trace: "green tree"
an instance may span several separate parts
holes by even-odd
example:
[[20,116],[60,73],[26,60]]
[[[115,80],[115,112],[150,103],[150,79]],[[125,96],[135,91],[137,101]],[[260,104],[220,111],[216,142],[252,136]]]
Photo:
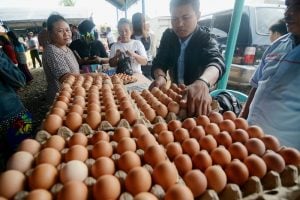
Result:
[[60,3],[60,5],[67,6],[75,6],[76,2],[76,0],[61,0]]

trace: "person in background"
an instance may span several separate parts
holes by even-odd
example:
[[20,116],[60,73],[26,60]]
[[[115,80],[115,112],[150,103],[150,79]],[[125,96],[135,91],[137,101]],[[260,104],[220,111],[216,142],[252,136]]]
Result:
[[17,37],[13,31],[8,31],[7,34],[9,38],[13,45],[17,60],[19,69],[23,72],[26,78],[26,83],[28,83],[33,80],[33,78],[28,68],[26,55],[25,52],[24,45],[21,43],[19,41]]
[[6,54],[15,65],[19,64],[18,63],[16,54],[14,50],[14,48],[12,44],[9,40],[7,35],[0,35],[0,47],[1,45],[5,54],[6,52]]
[[112,45],[116,42],[116,40],[111,30],[111,27],[107,27],[106,30],[106,36],[109,49],[110,49]]
[[39,46],[41,51],[43,52],[43,51],[49,43],[49,38],[47,28],[47,24],[48,23],[44,22],[42,24],[43,29],[39,32],[38,36],[38,40]]
[[152,63],[152,76],[154,80],[149,87],[150,91],[153,87],[161,87],[165,85],[167,81],[167,73],[168,71],[172,82],[178,84],[183,84],[187,85],[185,92],[184,99],[187,103],[187,112],[188,116],[208,115],[211,111],[211,105],[212,99],[209,92],[212,85],[213,85],[221,78],[225,71],[224,59],[221,54],[217,43],[210,34],[199,27],[197,23],[200,17],[200,13],[199,9],[200,5],[199,0],[170,0],[170,8],[172,29],[167,29],[163,34],[157,54]]
[[270,41],[273,42],[277,39],[283,35],[287,34],[288,33],[286,24],[284,20],[285,19],[282,19],[280,20],[274,24],[270,26],[269,30],[270,32]]
[[285,0],[286,7],[285,16],[285,20],[287,27],[289,33],[281,37],[272,43],[272,44],[264,53],[262,60],[250,81],[252,87],[249,94],[247,101],[240,116],[247,119],[250,125],[257,125],[261,127],[266,134],[270,134],[276,136],[283,145],[294,147],[300,150],[300,136],[299,132],[300,128],[300,103],[300,95],[299,91],[300,79],[300,0]]
[[39,45],[37,39],[34,37],[33,32],[29,32],[28,34],[28,38],[27,42],[28,50],[30,50],[30,55],[32,60],[33,66],[33,68],[36,68],[36,59],[39,63],[40,67],[42,67],[42,62],[39,56]]
[[108,56],[105,48],[103,44],[98,39],[99,35],[94,23],[90,20],[85,20],[78,25],[78,29],[81,35],[81,39],[78,39],[72,42],[69,47],[72,49],[77,59],[80,66],[95,64],[101,64],[108,63]]
[[46,77],[47,83],[47,95],[49,102],[53,101],[57,92],[58,92],[61,84],[69,75],[75,75],[79,74],[79,66],[77,61],[71,49],[67,45],[70,43],[72,35],[69,25],[63,17],[55,14],[56,15],[50,15],[47,21],[47,27],[49,35],[50,42],[43,53],[43,60],[44,72]]
[[32,116],[30,112],[25,108],[16,92],[18,89],[25,86],[26,80],[24,75],[11,61],[2,50],[0,47],[0,114],[0,172],[5,170],[6,163],[8,159],[11,155],[16,149],[19,143],[24,139],[33,137],[32,122]]
[[142,73],[141,66],[142,65],[146,65],[147,63],[147,55],[145,49],[143,45],[140,41],[131,39],[132,31],[132,26],[131,22],[127,19],[123,18],[121,18],[118,23],[119,41],[113,44],[111,48],[110,54],[110,58],[109,62],[111,67],[117,67],[119,59],[121,58],[121,53],[125,54],[131,58],[131,66],[134,74],[135,73]]
[[78,39],[80,39],[81,36],[78,30],[78,27],[75,25],[71,24],[68,26],[70,26],[72,34],[72,41],[74,41]]

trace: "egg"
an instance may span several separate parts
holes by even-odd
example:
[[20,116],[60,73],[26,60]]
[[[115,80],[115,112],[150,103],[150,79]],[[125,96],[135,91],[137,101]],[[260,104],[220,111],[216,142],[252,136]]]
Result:
[[134,138],[138,138],[142,135],[145,134],[150,133],[150,132],[147,127],[143,124],[135,124],[132,128],[132,135]]
[[182,123],[182,127],[190,131],[190,130],[196,126],[197,125],[195,119],[193,118],[186,118]]
[[50,164],[54,166],[56,166],[61,162],[61,158],[62,158],[60,153],[57,149],[51,148],[44,148],[44,149],[40,151],[36,158],[36,164],[38,165],[42,163],[46,163]]
[[250,154],[253,153],[259,155],[257,156],[261,156],[265,153],[266,149],[264,144],[260,139],[256,138],[250,138],[245,144],[245,145],[247,149]]
[[262,157],[266,164],[268,170],[272,170],[277,172],[280,173],[284,170],[285,166],[285,162],[283,158],[279,154],[274,152],[270,150],[268,150]]
[[53,107],[51,110],[51,114],[55,114],[61,117],[62,119],[64,117],[66,113],[64,109],[57,107]]
[[39,152],[41,148],[41,144],[35,140],[33,139],[26,139],[24,140],[20,143],[18,147],[18,151],[25,151],[31,153],[33,155],[34,155],[38,152]]
[[250,177],[251,176],[256,176],[260,178],[263,178],[267,172],[267,167],[263,159],[258,156],[254,154],[251,154],[251,155],[245,158],[244,161],[244,162],[248,169]]
[[19,171],[23,173],[30,169],[32,165],[34,160],[33,155],[28,152],[24,151],[18,151],[11,156],[7,162],[7,170],[15,170]]
[[68,106],[66,102],[62,101],[56,101],[53,106],[54,107],[60,108],[66,111],[68,108]]
[[205,125],[205,130],[206,134],[208,134],[214,136],[218,135],[220,133],[220,129],[218,125],[215,123],[209,123],[206,127]]
[[168,113],[168,109],[164,104],[160,103],[154,107],[155,112],[156,110],[157,115],[162,117],[164,118],[166,117]]
[[112,175],[104,175],[100,177],[99,177],[96,182],[93,186],[93,198],[94,196],[95,200],[112,199],[117,199],[119,196],[121,192],[121,185],[119,179]]
[[83,109],[80,105],[74,104],[73,104],[70,109],[69,112],[69,113],[74,112],[78,113],[81,117],[83,114]]
[[201,150],[204,149],[208,151],[209,152],[210,152],[217,147],[217,143],[213,136],[211,135],[207,135],[203,137],[202,137],[199,142]]
[[102,141],[102,140],[98,142],[94,145],[91,154],[92,152],[92,156],[95,160],[96,159],[99,157],[104,156],[109,157],[111,156],[113,152],[113,148],[111,144],[109,142],[105,141]]
[[166,160],[166,156],[167,157],[163,147],[159,145],[153,145],[148,147],[147,147],[144,153],[144,161],[149,164],[153,167],[154,167],[160,162]]
[[115,173],[115,167],[114,162],[111,158],[105,157],[99,157],[92,166],[91,169],[91,173],[93,177],[97,179],[99,177],[103,175],[109,174],[112,175]]
[[248,155],[248,151],[246,147],[241,143],[240,142],[236,142],[232,144],[231,144],[228,149],[230,153],[232,158],[234,159],[235,158],[240,160],[244,160]]
[[234,120],[236,119],[236,114],[232,111],[225,111],[223,114],[223,118],[224,120],[228,119],[233,121]]
[[86,185],[83,182],[79,181],[70,181],[66,183],[65,183],[63,187],[59,192],[57,198],[57,200],[64,200],[68,199],[77,200],[83,200],[88,199],[88,189]]
[[190,133],[190,137],[194,138],[199,141],[204,135],[205,137],[205,131],[203,127],[204,126],[198,125],[196,126],[195,127],[191,129],[189,133]]
[[174,158],[178,155],[183,153],[182,148],[180,144],[181,143],[175,142],[171,142],[173,143],[169,143],[166,147],[166,152],[168,157],[172,162]]
[[224,167],[228,164],[230,163],[231,159],[231,155],[229,151],[224,147],[222,146],[220,146],[216,148],[211,151],[211,157],[214,164],[219,165],[223,167]]
[[110,140],[110,138],[108,134],[104,131],[96,131],[89,140],[90,144],[94,145],[95,144],[99,141],[101,141],[101,140],[109,142]]
[[114,141],[118,142],[125,137],[130,137],[130,132],[127,128],[123,127],[117,127],[115,130],[113,135],[112,138]]
[[183,152],[188,154],[188,155],[192,157],[192,156],[200,150],[200,146],[197,140],[193,138],[189,138],[185,140],[184,141],[182,144]]
[[57,169],[52,165],[47,163],[43,163],[36,166],[31,173],[28,178],[29,187],[31,190],[38,189],[44,189],[49,190],[56,182],[58,175]]
[[127,151],[123,153],[118,160],[118,165],[119,169],[120,169],[128,173],[133,168],[141,166],[141,160],[139,156],[134,152],[130,151]]
[[153,170],[153,171],[152,175],[155,182],[156,183],[162,186],[164,190],[166,190],[171,186],[177,182],[178,177],[178,173],[176,167],[171,162],[167,161],[163,161],[158,164],[157,164]]
[[230,133],[234,132],[234,131],[236,128],[235,124],[232,120],[227,119],[223,120],[223,121],[219,123],[220,130],[222,131],[226,131]]
[[150,146],[157,144],[157,142],[155,138],[152,134],[148,133],[149,134],[144,134],[140,136],[139,137],[137,141],[137,144],[140,149],[145,150]]
[[43,123],[43,129],[51,134],[56,134],[58,130],[62,125],[63,121],[62,119],[59,115],[53,114],[49,114],[51,115],[48,115]]
[[0,174],[0,196],[1,196],[8,199],[12,199],[18,192],[23,190],[25,186],[25,176],[22,172],[15,170],[8,170]]
[[156,115],[155,111],[151,108],[150,108],[143,110],[143,112],[146,118],[151,122],[153,122],[156,116]]
[[194,200],[194,198],[193,194],[189,188],[187,186],[179,184],[175,184],[171,186],[167,191],[164,199],[167,200],[183,200],[181,199],[188,200]]
[[246,119],[242,118],[237,118],[234,120],[235,126],[236,124],[236,129],[240,129],[247,130],[248,128],[248,123]]
[[221,145],[227,148],[232,144],[232,139],[230,135],[227,131],[223,131],[221,132],[215,136],[216,142],[217,140],[218,145]]
[[223,122],[223,118],[222,114],[221,114],[217,112],[214,112],[214,111],[210,113],[208,117],[211,123],[214,123],[219,124],[222,120]]
[[212,159],[209,154],[206,150],[202,150],[198,152],[192,157],[192,160],[193,166],[195,169],[199,169],[203,172],[205,172],[205,171],[208,167],[212,166]]
[[205,115],[200,115],[196,118],[196,122],[198,126],[199,126],[199,125],[204,127],[210,123],[210,119]]
[[63,95],[61,95],[57,97],[56,100],[58,101],[62,101],[66,103],[67,104],[68,104],[70,100],[68,99],[71,98]]
[[172,113],[178,114],[180,109],[180,105],[175,101],[172,101],[168,103],[167,107],[169,112],[174,112]]
[[117,109],[113,108],[111,108],[105,111],[105,118],[112,126],[116,126],[118,122],[119,122],[121,117],[120,114]]
[[164,146],[165,146],[170,143],[174,141],[174,136],[172,132],[167,130],[163,130],[165,131],[161,131],[158,135],[158,142]]
[[271,135],[264,135],[261,139],[264,143],[266,147],[266,149],[268,149],[272,150],[276,152],[279,151],[280,147],[280,143],[278,139],[275,137]]
[[138,193],[134,198],[134,200],[158,200],[158,198],[154,195],[152,193],[146,192],[140,192],[142,193]]
[[260,126],[253,125],[249,127],[248,127],[247,131],[249,135],[250,138],[262,138],[264,136],[264,132],[263,132],[262,128],[258,127]]
[[236,183],[234,184],[242,185],[247,181],[249,176],[249,172],[248,169],[244,163],[236,159],[235,159],[227,165],[225,171],[229,182]]
[[65,121],[65,125],[73,131],[77,131],[80,127],[82,123],[82,117],[76,112],[69,112],[67,116]]
[[218,193],[222,191],[225,187],[227,182],[227,177],[225,173],[221,167],[217,165],[215,165],[208,167],[205,171],[205,175],[207,179],[208,184],[208,188],[211,189],[215,190]]
[[47,147],[56,149],[56,150],[60,151],[65,147],[65,143],[66,143],[63,137],[59,135],[53,135],[43,144],[43,148],[47,148]]
[[89,111],[87,114],[87,116],[85,120],[92,129],[95,130],[97,129],[101,121],[101,113],[100,115],[99,111],[97,111],[91,110],[93,111]]
[[176,141],[180,143],[181,143],[185,140],[189,138],[189,133],[187,129],[183,128],[177,128],[174,133],[175,142]]
[[136,147],[137,147],[135,142],[132,138],[128,137],[123,137],[125,138],[122,138],[119,142],[117,146],[117,150],[116,148],[117,153],[121,154],[127,151],[134,151],[132,152],[136,151]]
[[87,160],[88,156],[88,152],[87,148],[83,147],[85,146],[79,145],[74,145],[72,146],[71,146],[65,154],[64,157],[65,162],[67,162],[73,160],[79,160],[85,162],[83,161]]
[[124,109],[122,115],[128,122],[131,126],[132,125],[137,121],[138,117],[137,113],[132,107],[128,107]]
[[185,183],[189,188],[192,192],[194,197],[198,197],[202,195],[206,190],[207,186],[207,180],[205,175],[199,170],[192,170],[188,172],[187,172],[183,178]]
[[181,128],[182,124],[179,120],[172,120],[168,122],[168,130],[169,130],[174,132],[176,129]]
[[99,104],[94,102],[93,103],[89,103],[91,102],[89,101],[87,109],[87,112],[93,111],[100,112],[101,110],[101,108]]
[[73,160],[68,162],[62,167],[62,168],[59,173],[60,179],[62,183],[66,183],[70,181],[82,181],[86,179],[88,175],[88,169],[86,165],[81,161],[77,160]]
[[176,156],[174,160],[174,163],[179,173],[182,177],[188,172],[191,170],[192,170],[192,161],[190,157],[186,154],[181,154],[177,156]]
[[234,142],[239,142],[243,143],[243,144],[247,142],[249,138],[249,136],[247,132],[248,131],[246,131],[242,129],[236,129],[231,135]]
[[31,191],[30,191],[26,197],[26,200],[41,200],[39,199],[48,200],[52,200],[53,198],[50,192],[44,189],[36,189]]
[[83,108],[84,108],[86,104],[85,99],[83,96],[75,96],[73,99],[72,103],[75,104],[76,104],[82,107]]
[[145,168],[141,167],[136,167],[132,169],[128,172],[128,173],[125,180],[125,184],[126,190],[130,192],[131,194],[135,195],[142,192],[147,192],[150,188],[152,184],[151,176],[150,174]]
[[159,122],[153,125],[153,133],[155,133],[159,134],[160,132],[168,130],[167,124],[163,122]]
[[286,165],[296,165],[296,166],[300,165],[300,154],[298,150],[294,148],[288,147],[284,147],[286,148],[282,148],[279,152],[280,155],[284,158]]
[[71,147],[75,145],[79,145],[86,146],[88,142],[88,140],[87,136],[83,133],[75,133],[69,138],[68,142],[68,146]]

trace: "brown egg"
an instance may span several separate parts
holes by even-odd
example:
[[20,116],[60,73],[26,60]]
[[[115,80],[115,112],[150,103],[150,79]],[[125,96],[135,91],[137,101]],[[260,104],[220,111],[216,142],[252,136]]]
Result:
[[289,164],[299,166],[300,164],[300,154],[298,150],[294,148],[288,147],[284,148],[282,148],[279,152],[280,155],[284,158],[286,165],[291,165]]
[[258,156],[254,154],[251,154],[251,155],[245,158],[244,161],[244,162],[247,167],[249,172],[249,176],[256,176],[260,178],[263,178],[267,172],[267,167],[263,159]]
[[121,192],[121,185],[119,181],[115,176],[111,175],[103,175],[97,179],[97,181],[93,186],[93,195],[95,199],[95,200],[112,199],[117,199],[119,196]]
[[236,118],[236,114],[232,111],[225,111],[223,114],[223,118],[224,120],[227,119],[234,121]]
[[18,151],[25,151],[31,153],[33,155],[34,155],[38,152],[39,152],[41,148],[41,144],[35,140],[33,139],[26,139],[24,140],[20,143],[18,147]]
[[64,87],[64,89],[63,87],[60,93],[60,96],[64,96],[68,98],[72,97],[71,96],[72,89],[69,87],[70,88],[66,89],[68,87]]
[[105,118],[112,126],[116,126],[119,121],[120,121],[120,116],[121,118],[120,114],[118,110],[114,108],[111,108],[105,111]]
[[76,131],[79,129],[82,123],[82,117],[76,112],[69,112],[67,116],[65,121],[65,125],[73,131],[75,132]]
[[101,141],[97,142],[93,147],[92,152],[92,156],[95,160],[96,159],[99,157],[104,156],[109,157],[111,156],[113,152],[113,148],[111,144],[109,142],[105,141]]
[[188,200],[194,200],[193,194],[189,188],[187,186],[179,184],[173,184],[167,191],[164,200],[183,200],[181,199]]
[[168,122],[168,130],[169,130],[174,132],[176,129],[181,128],[182,124],[179,120],[172,120]]
[[232,139],[230,135],[227,131],[223,131],[221,132],[215,136],[216,142],[217,140],[218,145],[221,145],[227,148],[232,144]]
[[204,135],[205,137],[205,131],[203,127],[204,126],[198,125],[200,126],[196,126],[190,130],[190,137],[197,139],[195,140],[200,140]]
[[199,125],[204,127],[210,123],[210,122],[209,118],[205,115],[200,115],[196,118],[196,122],[198,126],[199,126]]
[[154,145],[147,147],[144,153],[144,161],[149,164],[153,167],[154,167],[160,162],[166,160],[167,157],[163,147],[159,145]]
[[112,138],[114,141],[118,142],[125,137],[130,137],[130,132],[127,128],[123,127],[117,127],[115,130],[113,135]]
[[242,161],[248,156],[248,151],[246,147],[241,143],[240,142],[236,142],[232,144],[231,144],[228,149],[231,155],[232,159],[238,159]]
[[266,147],[266,149],[272,150],[276,152],[279,151],[280,147],[280,143],[278,139],[274,136],[270,135],[266,135],[261,138],[261,139],[264,143]]
[[186,118],[182,123],[182,127],[190,131],[192,129],[197,125],[195,119],[193,118]]
[[36,166],[31,173],[28,178],[29,187],[31,190],[38,189],[44,189],[49,190],[56,182],[58,175],[57,169],[52,165],[47,163],[43,163]]
[[109,142],[110,140],[110,138],[108,134],[104,131],[96,131],[90,139],[89,143],[93,145],[95,144],[99,141],[101,141],[101,140]]
[[267,166],[268,171],[271,170],[275,171],[279,173],[280,173],[284,170],[285,166],[285,162],[283,158],[279,154],[274,152],[270,150],[268,150],[262,157]]
[[166,190],[171,186],[177,182],[178,177],[178,173],[176,167],[171,162],[167,161],[163,161],[158,164],[157,164],[153,170],[153,171],[152,175],[155,182],[156,183],[162,186],[164,190]]
[[236,129],[240,129],[247,130],[248,128],[248,123],[246,119],[242,118],[237,118],[234,120],[235,126],[236,124]]
[[209,154],[206,150],[202,150],[198,152],[192,157],[193,168],[194,167],[195,169],[199,169],[203,172],[205,172],[206,169],[212,165],[212,160]]
[[243,144],[247,142],[249,138],[249,136],[246,130],[240,129],[236,129],[231,135],[234,142],[239,142],[243,143]]
[[168,109],[164,104],[160,103],[154,107],[155,112],[156,110],[157,115],[162,117],[164,118],[166,117],[168,113]]
[[115,168],[114,161],[111,159],[107,157],[99,157],[92,166],[91,168],[91,172],[92,176],[96,179],[103,175],[107,175],[108,174],[113,175],[115,172]]
[[236,159],[235,159],[227,165],[225,171],[229,182],[234,183],[239,185],[243,185],[248,179],[249,175],[249,173],[248,169],[244,163]]
[[222,131],[226,131],[230,133],[233,133],[234,132],[236,128],[235,124],[232,120],[227,119],[223,120],[223,121],[219,123],[220,130]]
[[199,170],[192,170],[188,172],[187,172],[184,177],[184,181],[185,183],[189,188],[192,192],[195,198],[201,195],[206,191],[207,185],[207,180],[205,175]]
[[88,152],[87,148],[81,145],[74,145],[70,147],[64,156],[65,163],[66,162],[73,160],[79,160],[84,162],[88,157]]
[[265,153],[266,149],[264,144],[260,139],[256,138],[250,138],[245,144],[246,147],[250,155],[252,153],[259,155],[257,156],[261,156]]
[[171,102],[167,104],[167,107],[169,112],[174,112],[172,113],[178,114],[180,109],[180,105],[175,101],[171,101]]
[[138,194],[134,197],[134,200],[158,200],[158,198],[156,196],[149,192],[142,192]]
[[52,200],[53,198],[50,192],[44,189],[36,189],[31,191],[30,191],[26,197],[25,200],[41,200],[39,199],[48,200]]
[[154,110],[155,109],[149,108],[144,110],[143,111],[143,112],[146,118],[151,122],[153,122],[156,116],[156,114]]
[[213,136],[211,135],[207,135],[203,137],[202,137],[199,142],[201,150],[203,149],[208,151],[209,152],[210,152],[217,147],[217,143]]
[[140,136],[137,141],[137,144],[140,149],[145,150],[150,146],[157,144],[157,142],[155,138],[152,134],[144,134]]
[[173,143],[169,143],[166,147],[166,152],[168,157],[172,162],[173,160],[176,156],[181,154],[183,153],[180,143],[176,142],[171,142]]
[[132,169],[136,167],[142,166],[141,165],[141,160],[139,156],[134,152],[130,151],[129,151],[122,153],[118,161],[118,165],[119,169],[120,169],[126,172],[127,173]]
[[56,101],[53,106],[54,107],[63,109],[65,112],[68,108],[68,106],[66,102],[62,101]]
[[88,169],[86,164],[81,161],[77,160],[73,160],[68,162],[62,167],[62,168],[60,171],[60,181],[65,184],[66,183],[70,181],[82,181],[86,179],[88,175]]
[[83,108],[84,108],[86,104],[85,99],[84,97],[80,96],[75,96],[73,99],[72,103],[75,104],[79,105]]
[[119,142],[117,146],[117,150],[116,148],[117,153],[121,155],[123,153],[127,151],[131,151],[135,152],[136,150],[136,144],[134,140],[132,138],[128,137],[123,137],[125,138],[122,138]]
[[58,101],[62,101],[66,103],[67,105],[69,103],[70,99],[69,100],[70,97],[65,96],[61,95],[57,97],[56,100]]
[[63,187],[59,192],[57,198],[57,200],[65,200],[70,199],[75,200],[88,199],[88,190],[87,185],[80,181],[70,181],[66,183],[65,183]]
[[167,130],[163,130],[165,131],[161,131],[158,135],[158,142],[164,146],[165,146],[170,143],[174,141],[174,137],[172,132]]
[[89,93],[87,100],[88,98],[88,102],[99,102],[99,93]]
[[188,155],[192,157],[193,155],[199,151],[200,151],[200,146],[198,142],[195,138],[189,138],[185,140],[184,141],[182,144],[183,152],[188,154]]
[[132,128],[132,135],[134,138],[138,138],[142,135],[147,133],[151,133],[150,132],[147,127],[143,124],[135,124]]
[[86,90],[82,87],[76,87],[74,91],[75,96],[83,96],[83,98],[86,94]]
[[72,105],[69,111],[69,113],[74,112],[78,113],[81,117],[83,114],[83,109],[80,105],[76,104],[75,104],[73,105]]
[[89,103],[87,108],[87,112],[93,111],[100,112],[101,108],[99,104],[95,103]]
[[129,108],[125,108],[123,111],[122,116],[127,120],[130,125],[132,125],[137,121],[138,117],[137,112],[131,107],[127,107]]
[[60,151],[65,147],[65,143],[66,143],[63,137],[59,135],[52,135],[43,145],[44,148],[51,147],[49,148],[53,148],[59,151]]
[[158,134],[163,131],[168,130],[167,124],[163,122],[159,122],[155,124],[154,123],[153,129],[153,133],[157,133]]
[[175,141],[179,141],[177,142],[181,143],[185,140],[189,138],[189,133],[187,129],[183,128],[177,128],[174,133],[174,135]]
[[208,124],[206,127],[205,125],[205,130],[206,134],[208,134],[214,136],[214,137],[220,133],[220,129],[218,125],[215,123],[212,123]]
[[223,118],[222,114],[221,114],[217,112],[214,112],[214,111],[210,113],[208,117],[211,123],[214,123],[219,124],[222,120],[223,122]]
[[192,161],[190,157],[188,156],[190,155],[185,154],[181,154],[177,156],[176,156],[174,160],[174,163],[179,173],[182,177],[188,172],[191,170],[192,170]]
[[95,130],[97,129],[101,121],[101,116],[99,112],[97,111],[89,111],[85,120],[92,129]]
[[6,169],[9,170],[15,170],[19,171],[23,173],[30,169],[32,166],[34,159],[32,154],[28,152],[24,151],[18,151],[11,156],[7,162]]
[[75,133],[69,138],[68,142],[68,146],[71,147],[74,145],[78,145],[87,146],[88,140],[87,136],[83,133]]
[[15,170],[8,170],[0,174],[0,196],[1,196],[8,199],[12,199],[18,192],[23,190],[25,186],[25,180],[26,182],[25,176],[22,172]]
[[58,130],[62,125],[63,121],[61,117],[58,115],[54,114],[50,114],[50,116],[49,114],[43,123],[43,129],[51,134],[56,134]]
[[222,146],[220,146],[216,148],[211,151],[211,156],[213,163],[214,164],[219,165],[223,167],[227,166],[226,165],[230,163],[231,159],[231,155],[229,151],[224,147]]
[[150,188],[152,184],[151,176],[150,174],[145,168],[141,167],[136,167],[132,169],[128,172],[128,173],[125,180],[125,184],[126,190],[130,192],[131,194],[135,195],[142,192],[147,192]]
[[43,163],[47,163],[53,165],[53,166],[57,166],[61,161],[61,156],[60,152],[56,149],[52,148],[44,148],[44,149],[40,151],[40,152],[36,158],[36,164],[38,165]]
[[51,114],[55,114],[61,117],[62,119],[64,117],[66,112],[64,112],[66,111],[61,108],[57,107],[53,107],[51,110]]
[[205,171],[205,175],[207,179],[208,184],[208,188],[211,189],[215,190],[218,193],[222,191],[225,187],[227,182],[227,177],[225,173],[221,167],[217,165],[215,165],[208,167]]
[[262,128],[258,127],[260,126],[253,125],[249,127],[248,127],[247,131],[249,135],[250,138],[262,138],[264,136],[264,132],[263,132]]

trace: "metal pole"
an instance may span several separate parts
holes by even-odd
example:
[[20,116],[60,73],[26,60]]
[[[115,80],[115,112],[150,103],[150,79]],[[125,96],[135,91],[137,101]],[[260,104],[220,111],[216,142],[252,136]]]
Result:
[[127,20],[127,0],[125,0],[125,17]]
[[117,23],[119,20],[119,12],[117,6],[116,8],[117,19]]
[[144,16],[146,16],[145,5],[145,0],[142,0],[142,12]]
[[226,89],[227,84],[229,76],[230,70],[236,43],[240,25],[242,15],[243,11],[243,8],[245,0],[235,0],[234,10],[232,15],[230,27],[228,35],[227,44],[225,54],[225,61],[226,71],[223,77],[218,84],[218,89]]

